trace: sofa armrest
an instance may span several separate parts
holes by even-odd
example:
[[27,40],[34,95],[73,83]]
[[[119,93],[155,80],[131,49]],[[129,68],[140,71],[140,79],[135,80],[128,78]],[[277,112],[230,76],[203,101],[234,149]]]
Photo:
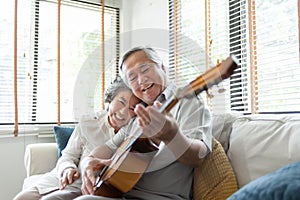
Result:
[[26,173],[27,177],[38,174],[42,174],[50,171],[55,167],[58,157],[58,149],[56,143],[36,143],[34,144],[28,144],[26,147],[24,158],[24,162],[26,170]]

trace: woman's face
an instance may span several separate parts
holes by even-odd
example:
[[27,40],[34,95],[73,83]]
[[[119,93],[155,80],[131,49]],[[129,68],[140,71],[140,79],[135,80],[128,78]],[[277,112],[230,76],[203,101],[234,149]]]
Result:
[[136,104],[140,103],[142,101],[141,100],[134,96],[131,91],[130,91],[126,89],[122,89],[124,90],[120,90],[109,105],[109,109],[108,113],[109,121],[110,125],[117,131],[123,126],[127,124],[131,118],[135,116],[134,109]]

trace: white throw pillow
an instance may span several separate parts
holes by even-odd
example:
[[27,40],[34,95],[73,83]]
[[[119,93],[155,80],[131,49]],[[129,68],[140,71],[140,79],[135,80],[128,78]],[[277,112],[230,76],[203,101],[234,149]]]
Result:
[[300,139],[300,114],[292,115],[284,114],[259,114],[257,115],[242,116],[235,120],[230,138],[230,146],[227,154],[235,172],[239,186],[241,187],[253,180],[258,178],[266,174],[274,171],[286,165],[300,160],[300,147],[299,143]]

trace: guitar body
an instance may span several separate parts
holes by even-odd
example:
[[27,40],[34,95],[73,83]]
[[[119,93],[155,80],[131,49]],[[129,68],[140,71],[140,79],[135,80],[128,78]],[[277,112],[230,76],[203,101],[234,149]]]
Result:
[[125,193],[132,189],[136,184],[146,170],[152,159],[155,150],[158,150],[158,148],[146,139],[136,141],[134,145],[124,153],[121,156],[113,165],[109,166],[103,176],[102,180],[104,180],[101,185],[95,188],[95,195],[113,198],[117,198],[123,196],[121,195]]

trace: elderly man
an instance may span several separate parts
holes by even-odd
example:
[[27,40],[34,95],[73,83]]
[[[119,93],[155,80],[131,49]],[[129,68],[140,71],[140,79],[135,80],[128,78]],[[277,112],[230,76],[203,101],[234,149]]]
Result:
[[[120,74],[136,96],[145,102],[148,106],[139,105],[135,107],[135,112],[137,117],[129,126],[122,130],[113,138],[104,145],[97,148],[84,160],[83,171],[83,180],[82,191],[85,195],[77,198],[78,200],[91,199],[124,199],[167,200],[192,199],[193,168],[199,165],[204,157],[211,151],[211,118],[210,113],[201,97],[196,95],[188,99],[182,99],[173,107],[169,113],[159,111],[158,108],[167,100],[174,95],[176,88],[174,84],[168,81],[165,69],[161,59],[153,49],[148,47],[136,47],[125,53],[121,60],[119,68]],[[96,181],[95,172],[111,162],[109,159],[125,138],[131,135],[135,132],[137,125],[144,135],[148,137],[160,147],[155,153],[146,171],[130,191],[125,193],[119,198],[111,198],[94,195],[94,185]]]

